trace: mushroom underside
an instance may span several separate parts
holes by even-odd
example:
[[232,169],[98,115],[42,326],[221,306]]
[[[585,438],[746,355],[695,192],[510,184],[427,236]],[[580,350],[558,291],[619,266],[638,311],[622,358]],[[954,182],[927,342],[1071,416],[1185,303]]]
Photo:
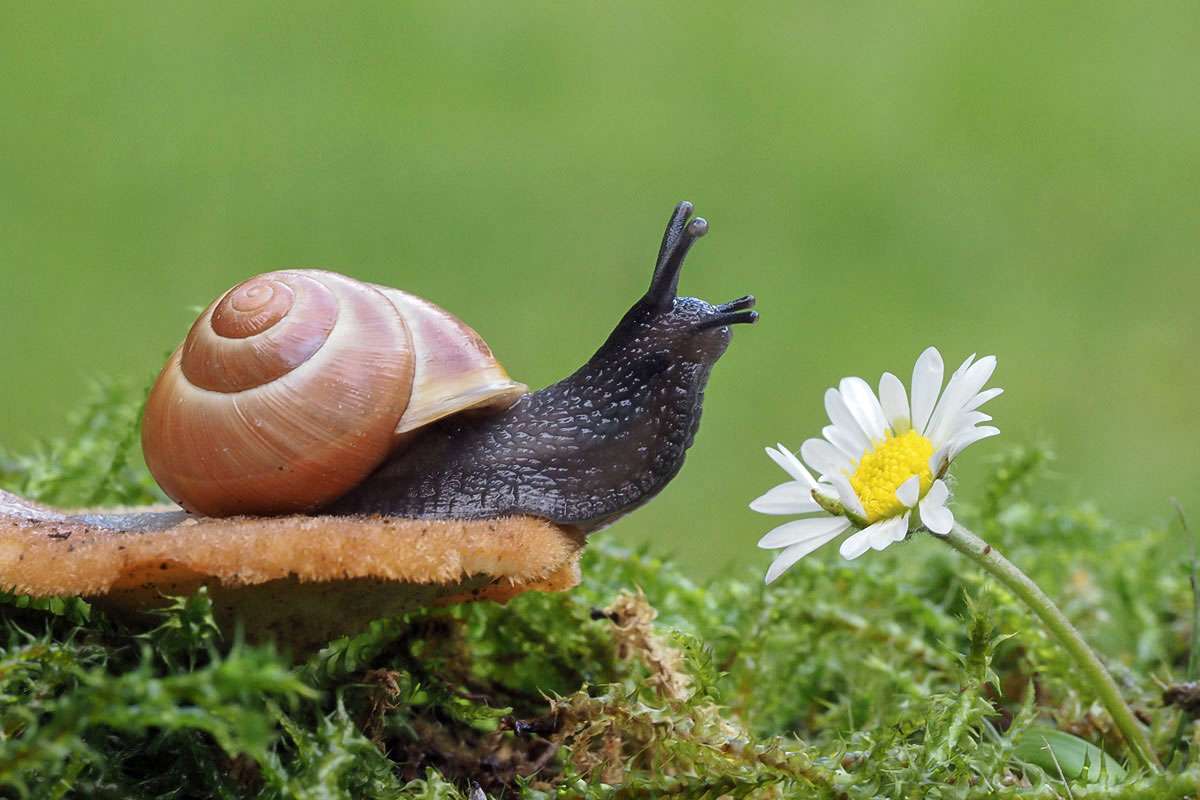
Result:
[[206,585],[218,623],[227,631],[240,624],[248,641],[272,640],[298,654],[313,650],[333,638],[358,631],[372,620],[419,607],[483,599],[503,602],[526,591],[564,591],[578,584],[583,535],[537,518],[517,517],[477,520],[418,520],[386,517],[296,516],[263,518],[189,519],[165,530],[141,532],[107,530],[0,492],[0,589],[38,597],[81,596],[111,614],[133,621],[147,618],[145,613],[164,604],[166,596],[187,595]]

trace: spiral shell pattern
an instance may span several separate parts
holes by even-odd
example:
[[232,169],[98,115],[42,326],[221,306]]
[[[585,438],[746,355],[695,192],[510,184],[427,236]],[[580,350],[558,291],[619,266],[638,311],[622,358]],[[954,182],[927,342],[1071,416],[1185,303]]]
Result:
[[164,491],[187,510],[211,516],[299,512],[313,509],[343,494],[378,466],[393,448],[395,432],[411,398],[414,372],[412,337],[397,307],[374,288],[336,273],[314,270],[284,270],[254,277],[228,291],[203,313],[162,371],[148,399],[143,424],[143,446],[147,464]]

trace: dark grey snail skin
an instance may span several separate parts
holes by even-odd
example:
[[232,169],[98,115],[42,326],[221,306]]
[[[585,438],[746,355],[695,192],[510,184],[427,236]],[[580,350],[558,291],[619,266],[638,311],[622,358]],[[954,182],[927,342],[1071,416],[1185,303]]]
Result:
[[751,295],[717,306],[695,298],[676,296],[679,274],[690,246],[708,230],[704,218],[689,218],[693,206],[685,202],[676,207],[667,228],[649,291],[629,310],[601,348],[581,369],[558,383],[524,397],[504,412],[486,416],[458,415],[421,431],[413,442],[346,495],[319,510],[323,513],[344,514],[376,513],[414,518],[474,519],[529,514],[591,533],[651,500],[679,471],[699,425],[705,388],[711,369],[730,343],[731,325],[756,321]]

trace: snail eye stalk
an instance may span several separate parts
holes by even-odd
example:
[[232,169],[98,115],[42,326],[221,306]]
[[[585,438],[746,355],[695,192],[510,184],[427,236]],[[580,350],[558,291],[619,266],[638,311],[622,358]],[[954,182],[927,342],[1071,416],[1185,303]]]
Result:
[[747,295],[717,306],[716,310],[721,313],[725,313],[744,310],[753,308],[756,303],[756,298],[752,295]]
[[745,310],[727,313],[719,313],[702,321],[695,326],[694,330],[698,331],[738,324],[755,324],[758,320],[759,316],[758,312],[750,310]]
[[693,329],[699,331],[736,324],[755,324],[760,316],[756,311],[751,310],[756,304],[756,298],[752,295],[747,295],[714,307],[716,313],[702,320]]
[[651,284],[645,298],[647,302],[661,309],[669,309],[676,296],[679,277],[686,256],[695,240],[705,235],[708,230],[708,222],[701,217],[690,218],[693,206],[689,201],[683,201],[677,205],[669,221],[663,238]]

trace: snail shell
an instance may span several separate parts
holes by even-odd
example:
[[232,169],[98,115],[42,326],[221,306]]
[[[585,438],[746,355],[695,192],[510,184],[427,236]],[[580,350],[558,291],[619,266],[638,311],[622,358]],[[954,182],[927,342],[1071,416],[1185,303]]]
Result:
[[146,402],[142,435],[146,463],[165,493],[190,512],[214,516],[291,513],[314,509],[344,494],[404,444],[414,430],[467,409],[508,407],[527,389],[511,379],[476,332],[436,305],[402,291],[360,282],[331,271],[285,270],[256,276],[227,291],[202,314],[162,370]]

